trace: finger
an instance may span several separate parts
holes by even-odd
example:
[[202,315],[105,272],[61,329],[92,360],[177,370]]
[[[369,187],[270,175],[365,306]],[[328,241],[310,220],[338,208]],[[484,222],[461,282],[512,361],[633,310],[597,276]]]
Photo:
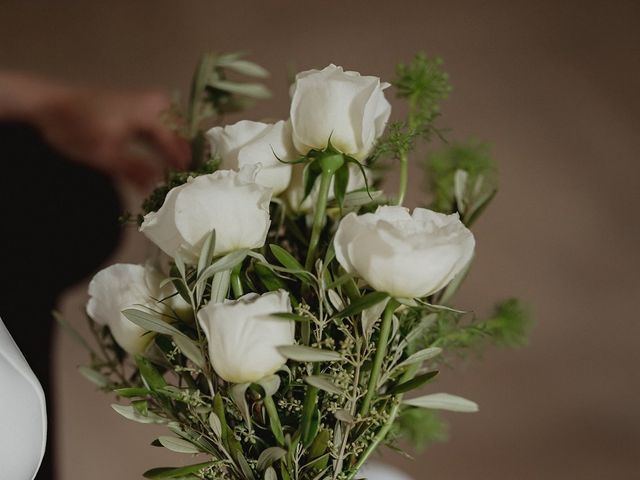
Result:
[[118,161],[118,171],[114,172],[118,176],[132,183],[141,191],[146,191],[162,176],[162,171],[159,164],[148,158],[132,155],[121,157]]
[[189,143],[164,126],[160,125],[153,125],[146,128],[142,133],[142,138],[148,142],[150,148],[155,152],[161,155],[162,160],[174,169],[183,170],[188,167],[191,155]]

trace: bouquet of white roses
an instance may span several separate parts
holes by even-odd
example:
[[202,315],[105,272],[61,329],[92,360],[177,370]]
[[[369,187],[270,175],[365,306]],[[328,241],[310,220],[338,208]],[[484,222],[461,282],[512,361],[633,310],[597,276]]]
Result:
[[[152,469],[145,473],[146,478],[305,480],[354,479],[369,456],[382,444],[394,444],[403,433],[420,444],[442,433],[432,410],[477,411],[475,402],[446,393],[410,394],[436,377],[445,352],[472,346],[486,338],[512,344],[521,341],[525,318],[517,301],[504,302],[488,320],[478,321],[449,305],[473,258],[475,239],[469,228],[496,193],[494,167],[483,144],[454,145],[434,154],[429,163],[434,209],[403,207],[410,154],[416,142],[442,133],[435,126],[440,102],[451,90],[439,61],[419,54],[411,64],[398,66],[397,94],[408,101],[408,119],[387,125],[392,110],[385,96],[389,83],[335,66],[298,73],[292,86],[290,119],[273,123],[247,121],[205,129],[204,124],[245,106],[243,102],[269,93],[261,84],[236,81],[234,75],[264,76],[267,72],[237,55],[206,55],[197,71],[184,118],[194,153],[194,171],[172,173],[145,203],[139,229],[162,252],[144,265],[117,264],[100,271],[90,283],[87,311],[99,347],[83,374],[122,400],[112,408],[131,421],[166,425],[171,434],[159,437],[153,444],[196,457],[185,466]],[[387,196],[379,189],[385,168],[399,168],[400,186],[397,195]]]

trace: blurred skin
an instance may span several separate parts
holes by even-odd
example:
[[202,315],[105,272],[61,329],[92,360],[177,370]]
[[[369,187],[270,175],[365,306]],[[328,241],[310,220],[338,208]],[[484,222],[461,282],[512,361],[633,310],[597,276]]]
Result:
[[169,110],[170,100],[166,94],[159,92],[123,93],[84,87],[76,87],[50,82],[20,73],[0,72],[0,121],[12,121],[28,123],[37,128],[50,145],[71,159],[101,171],[116,179],[124,179],[132,182],[141,189],[147,189],[160,177],[166,168],[183,169],[187,167],[190,154],[188,142],[178,136],[162,122],[162,113]]

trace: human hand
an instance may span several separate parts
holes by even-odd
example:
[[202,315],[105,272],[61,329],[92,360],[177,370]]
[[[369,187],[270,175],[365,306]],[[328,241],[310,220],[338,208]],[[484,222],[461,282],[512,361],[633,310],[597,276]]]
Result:
[[83,88],[64,87],[51,94],[33,114],[33,122],[51,146],[75,161],[97,169],[113,177],[127,179],[142,189],[146,189],[161,176],[165,168],[183,169],[187,167],[190,155],[189,144],[162,123],[161,114],[170,108],[170,100],[165,94],[153,92],[137,93],[122,93]]

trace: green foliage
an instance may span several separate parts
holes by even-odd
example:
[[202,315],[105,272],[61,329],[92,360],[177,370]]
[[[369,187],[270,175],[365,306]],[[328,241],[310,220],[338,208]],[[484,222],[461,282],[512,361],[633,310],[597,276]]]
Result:
[[448,439],[448,425],[446,421],[442,419],[440,415],[431,410],[411,407],[407,407],[402,409],[398,417],[390,434],[390,440],[406,440],[419,452],[425,450],[430,444],[444,442]]
[[[331,151],[330,142],[327,151],[310,153],[305,185],[307,194],[323,179],[327,188],[333,178],[335,198],[327,209],[316,204],[314,218],[287,209],[283,202],[275,199],[270,208],[272,222],[265,247],[252,251],[242,250],[214,259],[215,231],[204,240],[199,260],[189,266],[178,256],[170,268],[164,284],[173,286],[191,308],[188,317],[164,313],[167,299],[158,299],[157,308],[124,310],[127,319],[156,335],[145,353],[134,359],[122,352],[106,327],[89,322],[98,350],[80,340],[91,356],[91,363],[80,372],[104,391],[113,391],[123,403],[113,409],[131,421],[165,425],[173,435],[160,437],[153,445],[188,454],[199,453],[211,461],[188,466],[153,469],[145,473],[146,478],[174,478],[248,480],[353,480],[362,465],[378,446],[406,438],[419,449],[447,437],[446,424],[423,401],[422,409],[402,403],[404,394],[429,385],[437,376],[440,356],[492,344],[511,346],[523,345],[530,321],[525,307],[515,299],[502,302],[488,319],[480,321],[447,305],[465,276],[450,284],[445,292],[420,299],[390,299],[387,293],[375,291],[345,272],[336,260],[331,244],[343,208],[362,213],[376,207],[367,186],[356,200],[346,191],[349,173],[344,163],[356,161]],[[288,290],[294,311],[272,315],[295,323],[297,344],[278,348],[287,362],[280,372],[252,384],[233,385],[221,379],[212,368],[204,332],[193,318],[204,304],[235,298],[245,292],[264,292],[282,288]],[[202,131],[203,124],[267,94],[261,84],[230,81],[237,74],[263,78],[267,72],[237,55],[206,55],[197,69],[185,115],[195,157],[191,171],[169,173],[166,184],[156,189],[143,205],[144,214],[161,208],[168,192],[194,176],[215,172],[220,162],[210,157]],[[408,65],[398,65],[396,85],[398,97],[408,102],[408,119],[392,124],[369,161],[389,156],[399,159],[405,180],[408,157],[417,139],[427,139],[439,130],[433,125],[440,113],[440,104],[451,91],[441,60],[420,54]],[[495,192],[495,166],[484,143],[456,144],[431,156],[429,166],[437,211],[460,211],[468,226],[483,211]]]
[[439,133],[433,124],[440,114],[440,103],[447,98],[451,90],[448,74],[442,69],[442,59],[429,57],[424,53],[419,53],[410,64],[398,64],[396,73],[397,77],[393,84],[397,89],[397,97],[406,100],[408,107],[408,117],[402,121],[393,122],[389,125],[387,134],[379,143],[373,155],[374,159],[388,155],[398,158],[405,156],[413,149],[416,138],[422,137],[428,139],[432,133]]
[[490,201],[497,189],[497,168],[491,154],[489,145],[485,143],[476,141],[470,141],[450,144],[430,155],[426,164],[430,189],[434,196],[431,208],[440,212],[447,213],[460,212],[464,220],[471,220]]
[[529,331],[532,325],[531,317],[527,306],[518,299],[512,298],[497,305],[493,316],[489,319],[479,324],[480,328],[484,329],[491,338],[493,343],[501,346],[514,347],[518,347],[526,345]]

